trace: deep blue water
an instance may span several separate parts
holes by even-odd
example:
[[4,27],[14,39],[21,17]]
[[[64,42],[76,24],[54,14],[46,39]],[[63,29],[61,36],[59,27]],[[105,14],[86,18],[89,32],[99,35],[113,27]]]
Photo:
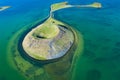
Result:
[[[84,45],[84,51],[82,56],[80,56],[76,63],[77,67],[74,69],[76,70],[75,77],[76,80],[120,80],[120,4],[119,6],[120,2],[119,0],[110,0],[112,1],[106,0],[66,0],[71,4],[87,4],[98,1],[102,3],[104,8],[100,9],[96,9],[88,8],[87,9],[81,8],[82,9],[74,8],[65,9],[55,12],[55,18],[60,20],[72,26],[82,33],[84,40],[85,44]],[[17,32],[25,26],[35,21],[40,19],[44,19],[49,13],[49,6],[53,3],[65,1],[63,0],[14,0],[0,0],[0,6],[5,6],[7,5],[12,7],[10,8],[0,12],[0,80],[19,80],[24,80],[19,72],[11,67],[9,62],[7,58],[8,54],[7,53],[9,41],[12,37]]]

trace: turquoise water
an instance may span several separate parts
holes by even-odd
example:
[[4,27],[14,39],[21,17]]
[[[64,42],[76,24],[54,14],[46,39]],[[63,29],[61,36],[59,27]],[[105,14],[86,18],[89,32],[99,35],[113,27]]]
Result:
[[[82,33],[84,41],[84,50],[82,55],[80,56],[75,65],[77,66],[73,69],[75,69],[74,80],[120,80],[120,52],[120,23],[120,12],[119,8],[120,8],[119,4],[120,2],[117,0],[111,0],[111,2],[107,1],[100,0],[96,0],[103,3],[103,8],[101,9],[84,8],[80,9],[76,8],[65,9],[55,12],[55,18],[60,20],[70,25]],[[20,1],[12,0],[6,1],[8,0],[0,0],[0,5],[5,6],[3,5],[8,5],[12,6],[12,7],[8,9],[1,12],[0,13],[0,80],[24,80],[24,78],[20,72],[19,72],[11,66],[11,64],[8,59],[9,55],[7,52],[9,44],[10,41],[15,34],[20,30],[24,28],[24,26],[28,25],[31,23],[33,23],[38,20],[42,21],[47,15],[48,17],[49,8],[50,4],[61,1],[64,1],[62,0],[47,1],[41,0],[25,0],[27,1],[22,0]],[[68,0],[70,3],[75,4],[84,4],[94,2],[95,0]]]

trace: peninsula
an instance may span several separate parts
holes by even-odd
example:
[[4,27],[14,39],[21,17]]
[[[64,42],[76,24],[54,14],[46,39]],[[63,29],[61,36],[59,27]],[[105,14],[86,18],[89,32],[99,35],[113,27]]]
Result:
[[23,48],[27,55],[35,59],[40,60],[47,60],[56,59],[61,57],[64,56],[74,43],[75,38],[73,37],[75,36],[74,31],[72,28],[62,22],[58,21],[59,20],[54,19],[53,12],[60,9],[72,7],[86,7],[101,8],[101,4],[96,2],[97,3],[95,3],[88,5],[71,5],[67,3],[69,2],[62,2],[60,3],[52,4],[51,7],[50,15],[48,19],[46,21],[32,29],[25,37],[23,40],[22,44]]

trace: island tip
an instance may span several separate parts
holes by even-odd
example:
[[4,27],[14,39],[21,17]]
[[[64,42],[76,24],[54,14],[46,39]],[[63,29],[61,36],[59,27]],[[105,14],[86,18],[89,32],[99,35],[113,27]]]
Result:
[[98,8],[102,8],[102,4],[98,2],[95,2],[89,5],[91,7]]

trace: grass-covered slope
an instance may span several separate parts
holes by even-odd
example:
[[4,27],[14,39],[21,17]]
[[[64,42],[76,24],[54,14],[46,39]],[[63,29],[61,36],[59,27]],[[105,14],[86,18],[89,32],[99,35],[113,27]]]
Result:
[[43,23],[45,24],[40,25],[39,28],[38,28],[33,32],[33,36],[37,38],[47,38],[45,39],[49,38],[52,38],[58,35],[59,31],[59,29],[57,25],[57,23],[56,25],[54,21],[51,20],[53,19],[49,19],[45,22]]

